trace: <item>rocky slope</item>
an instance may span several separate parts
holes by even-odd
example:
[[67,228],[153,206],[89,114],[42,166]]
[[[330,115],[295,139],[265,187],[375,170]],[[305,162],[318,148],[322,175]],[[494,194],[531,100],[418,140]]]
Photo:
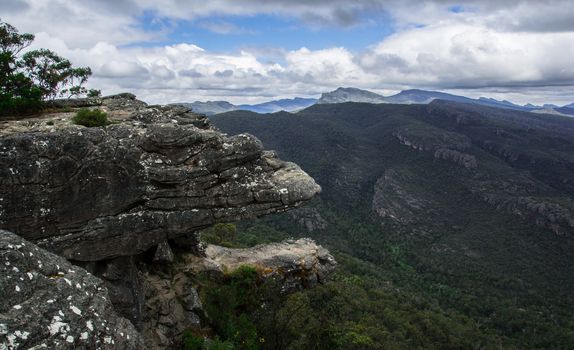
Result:
[[[115,123],[104,128],[87,128],[70,123],[73,112],[49,114],[36,118],[3,122],[0,132],[0,228],[12,231],[38,247],[62,256],[103,280],[114,310],[101,314],[111,322],[118,318],[114,312],[128,319],[143,335],[149,346],[162,348],[178,346],[181,334],[186,328],[198,326],[199,318],[195,301],[172,314],[166,314],[164,303],[153,303],[165,288],[180,300],[194,299],[195,291],[190,283],[176,292],[170,290],[172,276],[156,265],[172,265],[185,254],[204,255],[195,232],[216,223],[234,221],[292,209],[311,199],[320,191],[320,187],[295,164],[281,161],[271,152],[263,151],[261,142],[249,134],[228,137],[213,128],[205,116],[193,113],[183,106],[148,106],[131,95],[125,94],[106,98],[71,101],[72,107],[96,107],[107,112]],[[8,312],[13,299],[4,297],[0,318],[25,322]],[[51,285],[36,290],[44,296],[29,306],[34,307],[54,291]],[[37,344],[53,341],[54,334],[38,331]],[[317,246],[298,250],[297,259],[312,253]],[[92,276],[87,287],[97,289],[103,282]],[[8,333],[0,333],[0,344],[9,344]],[[4,281],[6,289],[15,289],[16,280]],[[23,262],[7,259],[16,268]],[[333,265],[330,260],[321,260],[319,264]],[[74,339],[85,336],[75,331]],[[171,331],[158,329],[161,323]],[[33,327],[48,327],[40,322]],[[71,102],[59,102],[69,107]],[[1,237],[12,237],[7,232]],[[176,322],[180,327],[170,328]]]
[[246,134],[228,137],[211,128],[204,116],[193,114],[180,107],[145,107],[133,110],[131,117],[121,123],[102,128],[86,128],[78,126],[56,127],[47,132],[13,133],[6,129],[0,143],[0,225],[69,259],[93,261],[141,253],[160,242],[206,227],[218,221],[231,221],[271,213],[300,205],[320,191],[319,186],[296,165],[280,161],[271,153],[263,151],[262,144],[254,137]]

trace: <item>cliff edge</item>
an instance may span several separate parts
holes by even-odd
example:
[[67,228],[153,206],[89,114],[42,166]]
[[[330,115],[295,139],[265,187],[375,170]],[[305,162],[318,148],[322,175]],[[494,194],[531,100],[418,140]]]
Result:
[[[202,317],[201,305],[191,277],[199,272],[181,265],[181,261],[193,260],[196,264],[209,259],[197,236],[197,231],[216,223],[236,221],[296,208],[313,198],[321,190],[314,180],[295,164],[279,160],[273,152],[264,151],[261,142],[252,135],[244,134],[230,137],[213,128],[206,117],[181,106],[149,106],[129,93],[97,99],[85,99],[55,102],[65,110],[28,119],[3,121],[0,126],[0,230],[0,238],[5,241],[22,240],[18,245],[30,247],[30,256],[36,252],[65,269],[72,262],[90,288],[104,300],[102,315],[108,322],[120,322],[133,335],[128,347],[139,348],[144,345],[153,348],[174,348],[179,346],[177,339],[186,328],[200,326]],[[107,334],[85,335],[83,328],[65,328],[46,332],[47,322],[27,322],[24,313],[15,315],[13,292],[0,301],[0,345],[10,347],[17,340],[28,347],[51,344],[71,348],[106,348]],[[29,286],[35,296],[26,306],[46,317],[57,317],[60,323],[72,322],[51,309],[47,311],[39,307],[53,299],[52,293],[72,294],[62,288],[69,284],[60,282],[59,268],[50,273],[19,258],[9,249],[3,254],[5,266],[43,275],[46,283]],[[304,264],[290,267],[312,275],[314,280],[332,270],[336,264],[327,251],[312,242],[283,242],[285,251],[291,246],[297,247],[288,258],[296,261],[311,257],[315,258],[311,271]],[[72,124],[71,119],[78,107],[97,108],[108,113],[113,123],[105,127],[89,128]],[[19,289],[17,278],[1,279],[3,291]],[[263,250],[270,256],[259,256],[261,262],[273,261],[274,249]],[[13,338],[16,331],[36,335],[30,339]],[[178,301],[166,311],[164,303],[157,300]],[[88,293],[84,304],[87,308],[94,297]],[[180,266],[167,274],[165,266]],[[290,285],[305,282],[289,280]],[[185,284],[172,283],[174,278]],[[15,323],[22,329],[11,329]]]

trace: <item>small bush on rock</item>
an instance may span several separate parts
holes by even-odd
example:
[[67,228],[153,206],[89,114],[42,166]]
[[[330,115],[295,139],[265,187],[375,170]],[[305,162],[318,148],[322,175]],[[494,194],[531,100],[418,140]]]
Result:
[[88,127],[97,127],[104,126],[109,124],[108,117],[106,113],[99,110],[92,110],[85,108],[78,111],[72,120],[75,124],[82,125]]

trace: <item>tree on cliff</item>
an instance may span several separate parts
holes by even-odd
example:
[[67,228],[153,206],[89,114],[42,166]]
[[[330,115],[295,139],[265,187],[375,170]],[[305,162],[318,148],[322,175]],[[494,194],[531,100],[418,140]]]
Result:
[[86,67],[77,68],[73,67],[70,61],[47,49],[33,50],[21,55],[22,51],[30,45],[34,39],[34,35],[25,33],[21,35],[16,28],[11,25],[0,20],[0,115],[31,113],[40,109],[44,101],[64,96],[72,96],[87,93],[83,86],[91,74],[90,68]]

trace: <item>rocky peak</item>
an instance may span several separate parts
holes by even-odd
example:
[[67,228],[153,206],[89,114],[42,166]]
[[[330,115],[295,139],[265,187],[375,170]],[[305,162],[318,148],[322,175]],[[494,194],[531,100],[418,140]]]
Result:
[[386,103],[385,97],[375,93],[368,91],[355,88],[343,88],[341,87],[329,93],[323,93],[321,97],[317,102],[317,104],[328,104],[350,102],[375,103]]

